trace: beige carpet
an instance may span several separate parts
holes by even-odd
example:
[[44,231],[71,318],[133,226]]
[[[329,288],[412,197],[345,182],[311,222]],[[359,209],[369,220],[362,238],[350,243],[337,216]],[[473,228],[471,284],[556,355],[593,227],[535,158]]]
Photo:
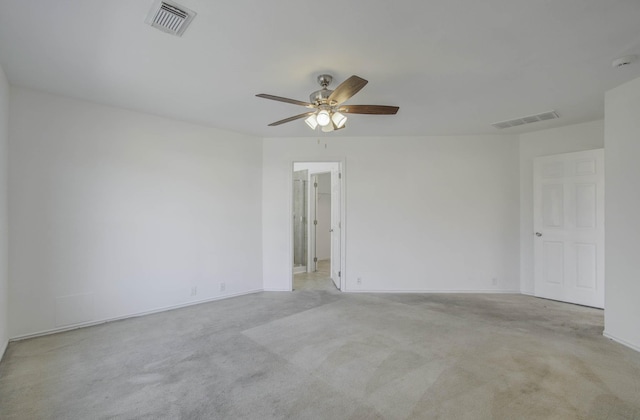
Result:
[[261,293],[9,344],[0,368],[0,419],[281,419],[640,419],[640,354],[602,337],[603,311],[518,295],[347,294],[334,291],[303,290],[292,293]]

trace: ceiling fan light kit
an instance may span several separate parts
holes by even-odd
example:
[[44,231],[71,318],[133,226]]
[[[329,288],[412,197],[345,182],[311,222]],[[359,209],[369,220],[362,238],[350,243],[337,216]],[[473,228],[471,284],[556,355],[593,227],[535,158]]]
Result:
[[333,122],[336,126],[338,128],[342,128],[346,124],[347,118],[346,116],[341,113],[336,111],[337,112],[334,112],[331,118]]
[[310,128],[314,130],[318,127],[318,123],[315,114],[311,114],[306,120],[305,118],[305,121]]
[[289,103],[310,108],[315,110],[268,124],[271,126],[275,126],[299,119],[304,118],[307,125],[314,130],[319,127],[323,133],[343,129],[346,124],[347,118],[344,114],[392,115],[397,113],[400,107],[380,105],[359,105],[341,106],[341,104],[357,93],[369,82],[357,76],[353,75],[338,86],[334,91],[327,88],[334,78],[330,75],[322,74],[316,79],[322,88],[310,94],[310,103],[268,94],[256,94],[257,97]]
[[316,117],[317,122],[321,127],[325,127],[331,123],[331,117],[328,111],[323,109],[323,110],[318,111],[318,113]]

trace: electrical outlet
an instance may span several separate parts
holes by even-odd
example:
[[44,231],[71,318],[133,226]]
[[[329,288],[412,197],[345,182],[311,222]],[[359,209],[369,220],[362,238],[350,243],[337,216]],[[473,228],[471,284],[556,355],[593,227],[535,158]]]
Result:
[[226,284],[225,282],[221,282],[219,287],[220,291],[225,291],[226,289]]
[[362,280],[359,276],[357,279],[357,284],[360,285],[362,284]]
[[498,279],[494,277],[493,279],[492,277],[492,284],[493,286],[497,286],[498,284]]
[[192,286],[191,289],[191,296],[196,296],[197,294],[197,286]]

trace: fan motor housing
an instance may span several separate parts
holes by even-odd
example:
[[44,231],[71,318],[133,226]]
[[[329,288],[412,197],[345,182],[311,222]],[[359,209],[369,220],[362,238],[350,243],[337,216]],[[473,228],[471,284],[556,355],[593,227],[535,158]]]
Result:
[[333,91],[334,90],[324,89],[318,90],[310,94],[310,102],[318,105],[327,103],[329,97]]

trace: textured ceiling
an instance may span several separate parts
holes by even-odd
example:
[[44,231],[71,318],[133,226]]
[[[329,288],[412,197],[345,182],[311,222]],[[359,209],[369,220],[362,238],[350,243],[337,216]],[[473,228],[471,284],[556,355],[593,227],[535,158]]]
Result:
[[[609,63],[619,55],[640,54],[640,0],[546,0],[338,1],[311,2],[303,0],[237,1],[183,0],[179,2],[199,13],[182,38],[166,34],[143,23],[153,0],[0,0],[0,62],[12,84],[266,137],[334,135],[369,136],[516,133],[603,118],[604,91],[640,76],[640,63],[614,70]],[[370,81],[367,86],[346,103],[395,105],[401,108],[396,116],[351,115],[346,130],[333,134],[314,133],[300,120],[277,127],[266,127],[271,122],[303,112],[304,108],[254,97],[255,93],[267,93],[306,101],[310,92],[317,89],[316,75],[327,72],[334,75],[334,86],[354,73]],[[501,131],[492,127],[490,123],[555,109],[562,118]]]

